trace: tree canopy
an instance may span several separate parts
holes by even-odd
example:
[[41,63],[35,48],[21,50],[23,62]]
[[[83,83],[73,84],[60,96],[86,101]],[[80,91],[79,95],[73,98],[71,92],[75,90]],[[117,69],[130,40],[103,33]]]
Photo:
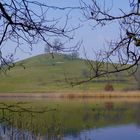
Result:
[[[32,49],[32,44],[37,44],[40,40],[45,42],[49,47],[55,48],[50,42],[50,38],[61,38],[69,40],[73,38],[73,35],[70,33],[74,30],[79,27],[68,27],[69,14],[71,10],[72,9],[79,8],[77,7],[58,7],[47,5],[47,2],[31,0],[1,0],[0,3],[0,47],[2,48],[8,41],[14,43],[15,47],[15,52],[18,47],[19,49],[21,45],[27,45]],[[57,10],[58,12],[63,11],[65,11],[65,16],[63,19],[59,17],[51,17],[50,14]],[[10,67],[13,67],[6,63],[5,57],[4,59],[1,49],[0,51],[1,52],[0,59],[1,63],[4,63]],[[61,19],[64,23],[60,25]],[[67,48],[62,48],[65,49]]]
[[[101,50],[97,52],[96,51],[94,55],[96,59],[95,63],[92,61],[87,59],[87,63],[90,68],[90,78],[78,82],[79,84],[81,83],[90,81],[95,78],[98,77],[111,74],[114,73],[128,70],[128,74],[133,73],[136,71],[139,64],[140,58],[140,1],[138,0],[130,0],[128,1],[129,5],[129,10],[127,11],[118,7],[119,11],[119,14],[115,14],[113,10],[113,2],[112,0],[112,4],[109,8],[107,5],[108,1],[92,0],[88,3],[87,1],[81,0],[80,1],[81,7],[83,7],[82,12],[84,16],[87,21],[93,21],[92,26],[93,30],[98,27],[103,28],[107,25],[109,26],[113,24],[117,23],[116,29],[117,27],[119,31],[119,36],[115,39],[110,40],[108,44],[106,46],[105,50]],[[115,63],[114,58],[115,56],[116,64]],[[74,84],[73,81],[72,84]]]

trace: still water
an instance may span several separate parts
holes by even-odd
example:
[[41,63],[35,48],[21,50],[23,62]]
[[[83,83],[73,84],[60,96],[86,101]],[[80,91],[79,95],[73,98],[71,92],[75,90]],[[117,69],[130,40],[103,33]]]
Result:
[[27,100],[23,101],[19,100],[6,100],[0,101],[0,140],[140,140],[140,101],[126,100],[121,101],[111,100],[75,100],[77,99],[69,100],[61,99],[63,100],[46,99],[48,100],[33,100],[31,101]]

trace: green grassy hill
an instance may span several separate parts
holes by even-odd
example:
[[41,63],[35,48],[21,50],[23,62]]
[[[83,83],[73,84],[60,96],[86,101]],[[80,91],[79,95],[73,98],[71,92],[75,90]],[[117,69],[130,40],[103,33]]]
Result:
[[[98,79],[96,79],[88,83],[72,87],[71,85],[66,82],[66,76],[69,80],[69,81],[73,80],[86,78],[88,74],[88,68],[84,60],[80,59],[73,59],[68,55],[57,54],[53,59],[51,55],[43,54],[45,55],[40,55],[21,61],[17,63],[17,65],[21,63],[25,66],[25,70],[22,66],[17,66],[8,71],[6,75],[5,76],[2,72],[1,74],[0,83],[0,92],[55,92],[76,91],[81,91],[90,90],[88,91],[97,90],[103,90],[105,85],[107,82],[107,78],[106,77]],[[119,76],[112,75],[110,79],[115,89],[123,89],[132,86],[132,78],[124,77],[125,73],[120,73]]]

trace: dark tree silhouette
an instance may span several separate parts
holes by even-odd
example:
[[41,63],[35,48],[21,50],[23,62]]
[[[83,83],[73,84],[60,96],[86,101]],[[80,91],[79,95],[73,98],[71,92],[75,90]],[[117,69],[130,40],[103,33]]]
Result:
[[[21,48],[21,45],[28,45],[32,50],[32,45],[37,43],[40,40],[45,42],[48,46],[53,47],[49,42],[50,38],[57,37],[61,38],[72,39],[73,37],[74,36],[70,33],[74,30],[79,27],[75,27],[69,28],[68,25],[69,15],[71,10],[73,9],[77,9],[79,7],[57,7],[48,5],[40,1],[30,0],[1,0],[0,3],[0,47],[5,47],[5,43],[9,41],[14,43],[16,48]],[[66,11],[65,14],[66,12],[65,18],[59,17],[51,17],[51,15],[55,10],[62,11]],[[8,65],[3,57],[1,49],[0,62],[4,63],[10,67],[12,67],[15,65]],[[60,25],[60,21],[64,20],[63,21]],[[65,49],[67,48],[62,48]]]
[[[110,7],[106,7],[108,1],[106,0],[104,1],[92,0],[88,3],[87,1],[81,0],[80,1],[81,7],[85,7],[82,10],[84,17],[89,21],[93,21],[93,29],[98,27],[98,26],[103,28],[104,26],[117,23],[120,27],[116,26],[120,32],[120,33],[116,41],[110,41],[108,44],[108,49],[106,46],[106,50],[102,50],[95,54],[96,58],[96,63],[87,59],[87,62],[90,67],[91,75],[89,78],[79,82],[77,83],[79,84],[90,81],[97,77],[107,75],[118,72],[129,70],[129,74],[135,72],[137,68],[139,60],[140,60],[140,1],[138,0],[129,0],[128,2],[129,6],[128,4],[130,10],[126,11],[125,9],[121,9],[118,7],[119,10],[118,15],[114,12],[113,11],[113,5]],[[115,65],[113,59],[114,55],[117,62]],[[72,84],[76,84],[73,81]],[[106,62],[108,63],[103,63]]]

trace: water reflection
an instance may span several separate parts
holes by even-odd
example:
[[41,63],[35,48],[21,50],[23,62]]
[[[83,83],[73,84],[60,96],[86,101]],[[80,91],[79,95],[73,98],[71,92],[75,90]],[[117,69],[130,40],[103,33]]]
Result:
[[95,102],[79,102],[67,101],[65,102],[52,101],[48,102],[0,102],[0,140],[113,140],[127,140],[131,139],[140,140],[140,102],[114,102],[110,101],[97,103]]
[[8,126],[4,125],[6,124],[1,124],[0,129],[0,140],[33,140],[37,139],[37,137],[30,133],[22,130],[18,129]]
[[76,137],[72,135],[70,135],[64,138],[66,140],[138,140],[140,139],[140,135],[139,133],[140,129],[139,131],[136,126],[132,124],[128,125],[124,125],[113,127],[108,127],[96,129],[91,129],[87,131],[88,130],[83,131],[76,136]]

